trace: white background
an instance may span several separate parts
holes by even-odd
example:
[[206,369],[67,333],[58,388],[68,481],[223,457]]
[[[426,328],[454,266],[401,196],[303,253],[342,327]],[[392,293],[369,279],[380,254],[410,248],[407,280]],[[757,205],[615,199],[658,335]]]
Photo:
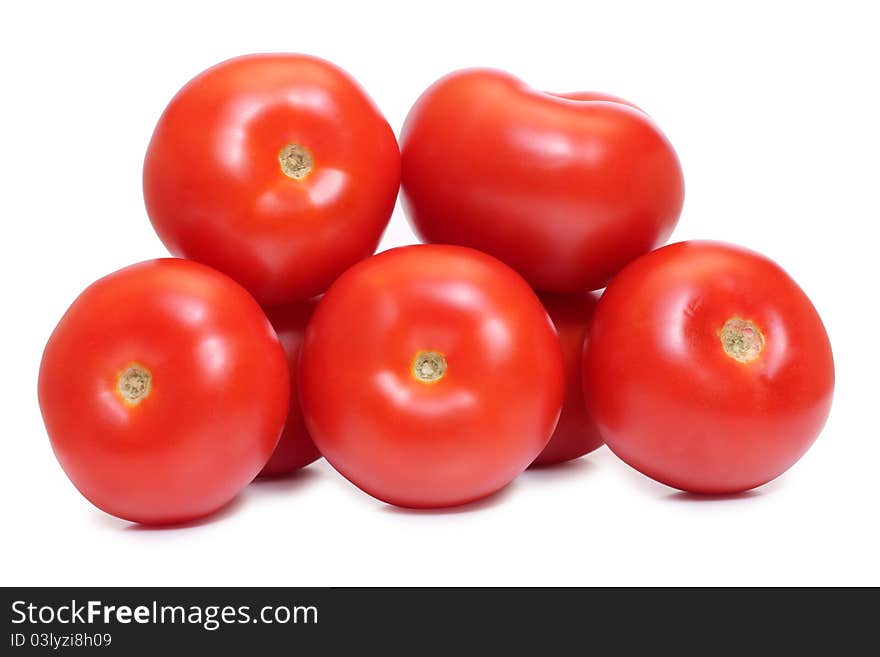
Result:
[[[880,187],[877,17],[869,15],[870,3],[737,3],[722,11],[715,3],[539,2],[285,2],[183,3],[9,3],[0,19],[0,220],[3,226],[0,481],[3,509],[0,580],[3,585],[93,584],[97,585],[720,584],[880,584],[877,471],[880,466],[877,253]],[[786,476],[750,494],[727,500],[697,500],[654,483],[617,461],[607,449],[554,470],[527,472],[502,493],[484,502],[443,513],[393,509],[361,493],[321,461],[291,479],[253,485],[228,509],[191,527],[161,530],[139,528],[105,515],[81,498],[56,464],[41,422],[35,393],[39,357],[52,328],[76,295],[94,279],[133,262],[166,254],[145,216],[141,193],[141,161],[156,119],[173,94],[194,74],[229,56],[258,51],[298,51],[326,57],[349,71],[364,85],[398,132],[409,107],[424,87],[446,72],[475,64],[503,68],[549,91],[600,89],[632,100],[654,116],[679,151],[688,185],[684,212],[673,239],[708,237],[743,243],[779,261],[808,292],[826,322],[835,352],[838,380],[832,416],[814,448]],[[398,206],[381,248],[413,241]]]

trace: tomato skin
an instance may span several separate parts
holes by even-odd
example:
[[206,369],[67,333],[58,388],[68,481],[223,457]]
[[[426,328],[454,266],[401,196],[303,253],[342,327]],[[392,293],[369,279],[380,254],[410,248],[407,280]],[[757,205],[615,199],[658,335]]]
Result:
[[684,186],[680,163],[669,141],[646,114],[628,102],[594,92],[551,94],[534,90],[500,70],[471,69],[452,73],[437,82],[421,95],[408,115],[401,136],[402,166],[402,201],[412,225],[424,241],[466,245],[494,255],[521,273],[537,290],[557,292],[580,292],[602,288],[626,263],[665,242],[677,222],[683,204]]
[[299,359],[305,328],[317,304],[317,299],[311,299],[305,302],[270,308],[265,311],[284,349],[290,374],[290,401],[287,420],[274,452],[259,474],[262,477],[273,477],[287,475],[315,461],[321,456],[314,444],[304,423],[297,392],[298,386]]
[[[585,352],[584,382],[587,405],[609,447],[632,467],[667,485],[694,493],[731,494],[755,488],[779,476],[802,456],[818,436],[830,410],[834,383],[834,368],[830,344],[821,319],[805,294],[778,265],[761,255],[736,246],[700,241],[672,244],[636,260],[616,277],[599,301],[589,332],[590,349]],[[763,345],[755,359],[743,363],[726,353],[723,331],[730,321],[750,324],[749,336],[763,335]]]
[[[243,284],[265,306],[301,301],[321,293],[347,267],[374,252],[394,208],[400,177],[399,149],[393,132],[375,105],[348,74],[328,62],[301,54],[249,55],[225,61],[201,73],[178,92],[161,116],[149,145],[144,164],[143,185],[147,210],[156,232],[172,254],[207,263]],[[312,154],[313,168],[301,181],[285,175],[278,158],[285,145],[302,145]]]
[[629,101],[618,96],[601,92],[589,91],[576,91],[574,92],[559,92],[561,93],[549,92],[550,95],[565,99],[579,101],[602,101],[616,103],[625,105],[637,110],[647,115],[640,107]]
[[[288,374],[283,350],[263,311],[243,288],[224,275],[198,263],[174,259],[160,259],[132,265],[96,281],[77,298],[60,321],[47,344],[41,362],[38,387],[39,402],[52,447],[65,473],[86,498],[105,512],[133,522],[159,524],[183,522],[209,514],[229,502],[259,472],[274,449],[286,417],[289,394]],[[117,387],[121,376],[132,367],[145,367],[152,377],[149,392],[134,405],[125,401]]]
[[560,417],[550,441],[532,465],[550,465],[578,458],[605,444],[594,421],[587,411],[584,398],[582,368],[584,349],[589,347],[585,342],[588,327],[599,296],[594,293],[564,295],[543,293],[540,298],[558,333],[563,353],[565,374],[565,395]]
[[[547,444],[559,415],[563,393],[563,369],[560,345],[548,316],[527,283],[506,265],[483,253],[457,246],[419,245],[389,250],[355,265],[338,279],[323,298],[307,328],[301,359],[300,394],[307,425],[321,453],[341,474],[370,495],[391,504],[408,507],[444,507],[470,502],[501,489],[523,471]],[[438,380],[420,381],[413,369],[424,354],[442,355],[446,373]]]

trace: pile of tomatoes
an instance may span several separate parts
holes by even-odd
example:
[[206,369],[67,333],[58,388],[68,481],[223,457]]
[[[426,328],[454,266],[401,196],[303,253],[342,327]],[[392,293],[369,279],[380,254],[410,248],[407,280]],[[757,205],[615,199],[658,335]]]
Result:
[[[660,248],[677,223],[684,199],[683,174],[675,150],[648,114],[625,100],[599,93],[552,94],[532,89],[507,73],[467,69],[443,77],[420,96],[403,126],[400,143],[374,103],[347,73],[309,55],[245,55],[198,74],[174,97],[157,124],[144,163],[144,196],[151,223],[174,257],[138,263],[89,285],[65,314],[46,345],[39,374],[39,401],[54,452],[75,486],[97,507],[133,522],[162,524],[188,521],[222,508],[256,476],[286,475],[323,456],[347,479],[377,499],[411,508],[460,505],[494,493],[528,467],[575,459],[605,443],[628,464],[662,483],[699,494],[737,493],[769,482],[796,462],[818,435],[830,409],[834,374],[830,345],[820,318],[805,294],[779,266],[755,252],[717,242],[683,242]],[[424,243],[374,254],[401,190],[405,212]]]

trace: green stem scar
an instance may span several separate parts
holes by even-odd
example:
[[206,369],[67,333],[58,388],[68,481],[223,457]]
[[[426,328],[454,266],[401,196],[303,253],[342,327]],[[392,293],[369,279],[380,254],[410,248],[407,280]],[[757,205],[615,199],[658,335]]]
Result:
[[426,384],[437,382],[445,376],[447,369],[447,362],[445,357],[442,353],[435,351],[419,351],[412,361],[411,370],[412,375],[416,380]]
[[737,361],[743,363],[753,362],[759,357],[764,347],[764,335],[754,322],[736,317],[727,320],[719,333],[720,339],[724,350],[727,355]]
[[287,177],[296,180],[303,180],[310,174],[314,166],[314,161],[312,153],[305,147],[299,144],[292,143],[286,145],[279,151],[278,158],[281,170]]
[[145,367],[136,363],[129,365],[118,377],[117,384],[117,391],[125,403],[131,406],[136,406],[149,396],[152,386],[152,376],[150,371]]

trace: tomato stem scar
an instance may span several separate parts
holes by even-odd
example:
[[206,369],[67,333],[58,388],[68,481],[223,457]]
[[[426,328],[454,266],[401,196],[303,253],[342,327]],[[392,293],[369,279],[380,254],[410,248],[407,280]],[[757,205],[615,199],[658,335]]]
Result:
[[726,321],[719,333],[723,349],[728,356],[741,363],[748,363],[758,359],[764,347],[764,335],[754,322],[736,317],[732,317]]
[[412,374],[415,379],[423,383],[433,383],[438,381],[445,376],[447,369],[447,362],[445,357],[442,353],[435,351],[418,351],[412,362],[411,369]]
[[286,176],[295,180],[304,180],[311,172],[314,165],[314,160],[311,152],[305,147],[299,144],[292,143],[284,146],[279,152],[278,157],[281,170]]
[[135,406],[141,403],[150,393],[152,385],[152,376],[150,371],[145,367],[136,363],[132,363],[123,372],[119,374],[117,382],[117,391],[125,403],[131,406]]

